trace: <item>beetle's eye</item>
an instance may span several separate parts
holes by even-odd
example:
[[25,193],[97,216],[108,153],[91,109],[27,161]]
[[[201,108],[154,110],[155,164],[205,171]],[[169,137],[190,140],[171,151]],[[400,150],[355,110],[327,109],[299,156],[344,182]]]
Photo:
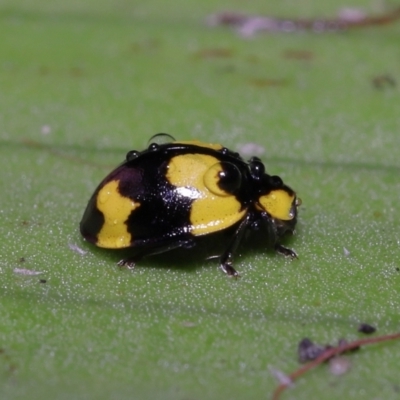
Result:
[[148,147],[149,147],[153,144],[161,145],[164,144],[170,143],[175,141],[175,138],[172,136],[166,133],[159,133],[154,135],[149,139],[148,143]]
[[231,163],[227,162],[221,162],[215,164],[207,170],[204,176],[204,185],[213,193],[219,196],[229,196],[234,193],[240,188],[242,181],[242,175],[238,167]]
[[256,179],[260,179],[265,173],[265,169],[264,165],[258,157],[252,157],[250,160],[250,167],[251,175]]
[[134,159],[135,158],[137,158],[140,153],[139,152],[135,150],[132,150],[128,152],[126,156],[126,161],[130,161]]

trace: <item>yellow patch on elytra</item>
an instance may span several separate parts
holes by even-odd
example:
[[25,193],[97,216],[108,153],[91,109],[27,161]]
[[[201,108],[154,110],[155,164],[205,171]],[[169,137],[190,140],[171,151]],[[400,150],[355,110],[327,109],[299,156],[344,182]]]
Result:
[[[170,161],[166,175],[169,182],[176,187],[176,192],[192,199],[192,203],[190,213],[190,222],[189,231],[194,235],[199,236],[219,231],[231,226],[243,218],[247,210],[245,209],[241,210],[241,203],[232,195],[219,188],[220,194],[216,189],[219,179],[218,173],[222,171],[222,166],[217,164],[221,163],[217,158],[209,155],[193,153],[190,153],[173,157]],[[214,178],[210,175],[210,171],[214,174]]]
[[128,232],[126,222],[131,212],[140,206],[141,204],[121,195],[118,190],[119,181],[113,180],[104,185],[98,193],[97,198],[97,207],[102,213],[104,217],[104,223],[100,231],[97,236],[97,244],[99,247],[110,248],[123,248],[131,246],[131,234]]
[[260,197],[259,201],[263,209],[269,213],[273,217],[282,220],[291,220],[294,216],[291,212],[294,199],[296,195],[288,193],[286,190],[278,189],[277,190],[273,190],[269,193]]

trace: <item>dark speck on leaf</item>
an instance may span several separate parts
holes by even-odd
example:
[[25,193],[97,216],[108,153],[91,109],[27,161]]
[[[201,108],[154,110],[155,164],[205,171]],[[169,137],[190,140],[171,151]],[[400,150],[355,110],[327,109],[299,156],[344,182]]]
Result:
[[306,50],[287,50],[283,53],[283,57],[287,59],[301,60],[305,60],[308,61],[313,59],[314,58],[314,54],[310,51]]
[[384,89],[388,87],[392,88],[396,86],[396,82],[394,78],[390,75],[388,74],[384,74],[375,77],[372,79],[372,83],[375,88],[380,89]]
[[303,338],[300,342],[298,346],[298,358],[300,363],[306,363],[306,362],[314,360],[326,350],[326,346],[317,345],[307,338]]
[[233,52],[231,49],[225,48],[210,48],[206,49],[202,49],[194,53],[195,58],[201,58],[205,59],[210,58],[229,58],[233,56]]
[[358,332],[366,334],[371,334],[375,332],[376,332],[376,328],[373,326],[369,324],[365,323],[361,323],[358,327]]

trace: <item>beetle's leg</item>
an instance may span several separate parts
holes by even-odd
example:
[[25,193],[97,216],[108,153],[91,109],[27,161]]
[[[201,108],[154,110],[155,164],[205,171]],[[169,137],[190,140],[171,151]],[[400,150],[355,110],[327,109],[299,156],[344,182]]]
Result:
[[125,267],[129,269],[134,269],[136,265],[136,263],[143,257],[136,258],[138,257],[131,257],[123,259],[122,259],[116,263],[120,267]]
[[170,238],[160,243],[154,245],[148,246],[140,250],[135,254],[131,257],[126,258],[119,261],[117,265],[122,267],[126,267],[132,270],[138,262],[145,257],[162,253],[178,248],[183,247],[189,248],[194,245],[194,241],[190,239],[182,240],[178,240],[175,238]]
[[297,258],[297,253],[293,250],[285,247],[279,243],[276,243],[274,247],[276,252],[286,257]]
[[262,215],[263,220],[267,229],[269,239],[271,244],[275,242],[274,247],[275,251],[283,256],[293,258],[297,258],[297,253],[293,250],[285,247],[276,241],[284,234],[279,232],[278,233],[278,229],[273,221],[269,215],[265,211]]
[[238,277],[239,276],[238,272],[234,269],[232,265],[233,261],[233,255],[242,239],[244,234],[246,230],[252,222],[252,214],[248,213],[238,227],[235,232],[232,240],[220,258],[220,266],[221,270],[230,276]]

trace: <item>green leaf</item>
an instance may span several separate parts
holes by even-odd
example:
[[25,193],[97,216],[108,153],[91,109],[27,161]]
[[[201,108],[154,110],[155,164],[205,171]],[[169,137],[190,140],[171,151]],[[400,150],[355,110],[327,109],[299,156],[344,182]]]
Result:
[[[170,4],[155,0],[143,2],[107,1],[64,2],[4,0],[0,10],[0,219],[0,398],[5,399],[269,399],[277,383],[270,368],[288,373],[298,368],[297,345],[304,336],[323,344],[361,337],[356,328],[360,322],[372,323],[381,335],[399,330],[399,153],[400,145],[399,90],[393,82],[399,81],[398,24],[338,33],[261,34],[246,40],[227,27],[208,27],[204,21],[208,14],[228,10],[301,18],[332,15],[347,2],[176,1]],[[261,154],[269,173],[280,175],[302,198],[297,234],[285,242],[299,253],[299,260],[289,261],[265,249],[264,237],[251,236],[241,245],[234,263],[242,278],[230,279],[218,269],[215,260],[205,260],[207,247],[148,258],[133,271],[117,269],[120,253],[95,248],[81,239],[78,226],[87,201],[100,180],[133,149],[141,150],[156,132],[167,132],[182,140],[197,139],[222,144],[242,153],[249,146]],[[324,365],[304,376],[282,398],[309,399],[332,399],[397,398],[400,343],[392,342],[364,348],[359,353],[348,355],[352,368],[343,376],[332,376]],[[371,13],[383,12],[360,0],[350,4]]]

